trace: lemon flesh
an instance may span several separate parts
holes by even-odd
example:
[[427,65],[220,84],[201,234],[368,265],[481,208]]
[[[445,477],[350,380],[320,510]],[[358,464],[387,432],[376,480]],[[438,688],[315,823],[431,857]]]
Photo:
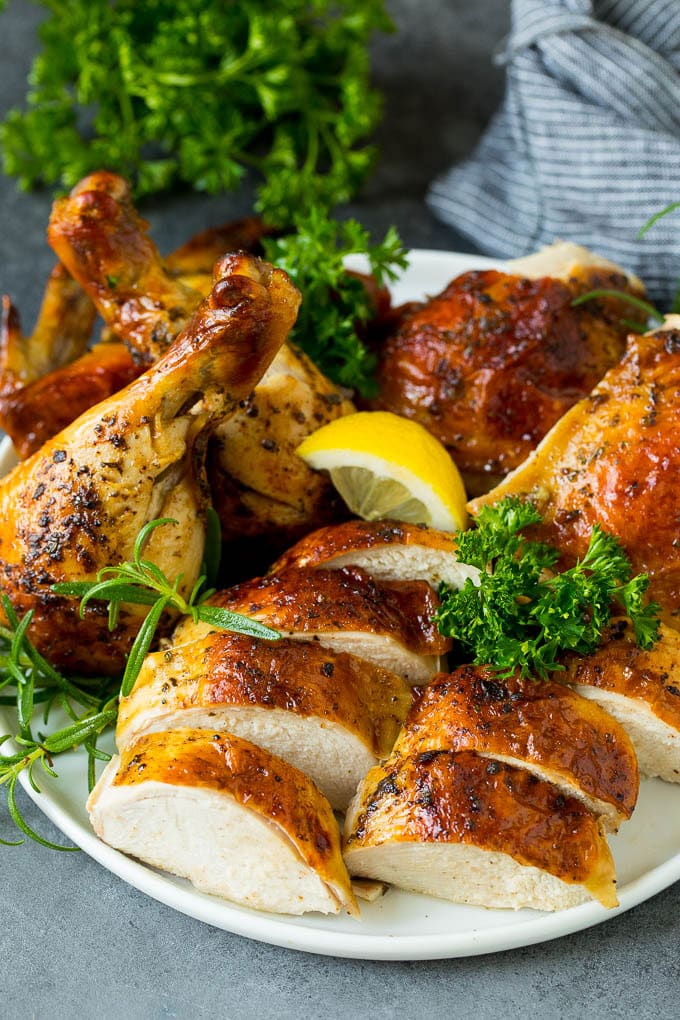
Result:
[[459,473],[449,454],[440,442],[419,424],[389,412],[360,412],[336,419],[307,437],[297,452],[311,468],[329,471],[332,482],[352,513],[367,520],[388,518],[414,523],[423,523],[441,530],[453,531],[465,528],[467,524],[465,489]]

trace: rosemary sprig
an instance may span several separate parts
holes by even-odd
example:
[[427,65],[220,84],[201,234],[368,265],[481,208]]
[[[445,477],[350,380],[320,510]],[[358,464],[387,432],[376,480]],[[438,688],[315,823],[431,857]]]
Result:
[[[132,560],[113,567],[100,569],[95,582],[65,582],[53,585],[55,593],[81,598],[80,613],[82,617],[88,603],[92,600],[107,601],[109,608],[109,629],[113,630],[117,624],[122,604],[149,605],[150,610],[136,637],[130,652],[121,685],[121,696],[127,696],[133,688],[145,657],[150,648],[163,614],[168,610],[191,617],[195,623],[201,621],[216,627],[267,640],[277,640],[280,636],[278,632],[247,617],[219,607],[205,605],[205,601],[215,592],[206,586],[206,574],[201,574],[187,600],[178,591],[182,581],[181,574],[172,583],[155,563],[142,558],[143,549],[153,531],[160,526],[179,523],[174,519],[162,518],[150,522],[141,529],[135,543]],[[217,573],[211,568],[211,576]]]
[[[28,637],[33,614],[30,610],[20,620],[8,597],[0,591],[0,602],[8,625],[0,625],[0,705],[13,705],[17,714],[17,734],[0,736],[0,746],[12,738],[18,749],[14,753],[0,754],[0,784],[5,790],[9,815],[22,833],[45,847],[60,850],[76,850],[47,841],[29,825],[21,813],[16,800],[16,787],[23,772],[35,791],[40,792],[34,772],[37,768],[56,779],[53,758],[81,746],[87,752],[88,789],[94,788],[96,761],[108,761],[111,756],[97,746],[98,739],[117,720],[119,696],[131,692],[165,610],[172,610],[212,626],[270,640],[278,639],[278,632],[238,614],[204,603],[214,590],[206,584],[215,582],[218,574],[221,540],[217,516],[209,511],[205,560],[202,573],[187,600],[180,593],[181,575],[172,583],[154,562],[143,558],[144,547],[155,527],[178,523],[171,519],[153,520],[139,532],[131,561],[102,569],[93,582],[64,582],[53,587],[60,594],[81,597],[80,615],[92,599],[109,602],[109,628],[116,627],[123,602],[151,607],[132,646],[122,681],[110,678],[66,678],[43,658]],[[69,723],[47,736],[32,733],[36,705],[44,705],[43,721],[46,726],[53,710],[58,707],[69,717]],[[0,845],[19,844],[0,838]]]
[[[594,289],[573,299],[571,303],[571,307],[577,307],[589,301],[604,298],[614,298],[626,302],[646,315],[649,323],[664,324],[664,315],[652,305],[644,300],[626,292],[615,289]],[[645,332],[648,327],[642,324],[626,319],[621,319],[622,324],[636,332]]]

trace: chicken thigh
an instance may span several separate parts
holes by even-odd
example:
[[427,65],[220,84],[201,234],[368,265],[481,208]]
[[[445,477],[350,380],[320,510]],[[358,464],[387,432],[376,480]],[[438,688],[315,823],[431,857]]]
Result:
[[285,274],[248,255],[231,255],[217,263],[213,289],[166,355],[127,389],[90,410],[0,481],[0,562],[4,589],[19,615],[33,609],[30,637],[51,662],[75,672],[118,673],[143,618],[142,610],[124,612],[112,634],[108,631],[105,610],[93,606],[80,620],[77,602],[53,594],[54,582],[93,579],[100,568],[130,558],[138,531],[150,520],[163,516],[177,519],[178,525],[153,532],[146,553],[171,579],[183,575],[182,590],[190,590],[200,570],[204,541],[202,524],[206,489],[201,483],[202,457],[209,430],[235,409],[236,403],[250,392],[285,339],[295,320],[300,297]]

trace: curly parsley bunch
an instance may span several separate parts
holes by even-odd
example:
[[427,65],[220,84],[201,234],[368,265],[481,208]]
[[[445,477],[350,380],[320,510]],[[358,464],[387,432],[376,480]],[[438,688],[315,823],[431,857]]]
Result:
[[181,181],[206,192],[236,189],[248,169],[259,171],[258,208],[271,224],[289,224],[293,214],[317,201],[327,208],[352,197],[370,168],[373,152],[364,144],[379,116],[379,98],[369,85],[368,42],[373,32],[392,28],[382,0],[237,0],[41,0],[50,13],[39,29],[43,46],[29,76],[28,110],[12,110],[0,129],[5,168],[26,190],[40,183],[71,187],[88,172],[105,167],[132,178],[138,195],[161,191]]

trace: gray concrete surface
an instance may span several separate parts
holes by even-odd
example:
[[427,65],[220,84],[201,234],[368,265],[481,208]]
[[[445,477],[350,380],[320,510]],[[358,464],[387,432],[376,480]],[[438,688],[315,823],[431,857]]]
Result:
[[[556,942],[499,955],[455,961],[382,964],[309,956],[254,943],[204,926],[144,897],[81,854],[56,854],[31,844],[17,849],[0,848],[0,1020],[119,1020],[154,1020],[162,1018],[349,1018],[473,1017],[477,1020],[519,1017],[675,1018],[679,1016],[680,885],[605,925]],[[420,200],[430,176],[470,149],[502,92],[502,77],[489,58],[507,27],[506,0],[392,0],[400,32],[375,46],[376,75],[387,96],[386,118],[379,134],[383,155],[377,174],[352,211],[377,232],[394,220],[409,245],[461,248],[465,243],[431,218]],[[48,194],[18,195],[13,182],[0,178],[0,290],[12,293],[29,325],[52,257],[43,239],[50,201]],[[194,230],[247,210],[247,196],[211,198],[184,195],[159,199],[145,209],[161,246],[167,250]],[[4,47],[0,75],[0,108],[5,108],[21,100],[38,14],[30,4],[14,0],[0,19]],[[55,831],[22,796],[28,820],[52,837]],[[0,834],[9,835],[6,813],[0,807]]]

